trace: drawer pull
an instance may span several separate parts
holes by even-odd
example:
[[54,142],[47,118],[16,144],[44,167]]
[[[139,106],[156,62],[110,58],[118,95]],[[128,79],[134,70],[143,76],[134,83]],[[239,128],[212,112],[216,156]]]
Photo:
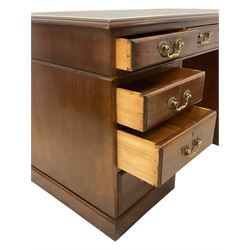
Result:
[[184,104],[180,106],[180,104],[176,99],[175,97],[171,97],[168,102],[168,106],[170,109],[174,109],[174,107],[177,112],[178,112],[186,108],[188,104],[190,98],[192,97],[191,92],[190,90],[186,90],[183,95],[183,100],[184,98],[185,102]]
[[181,48],[184,46],[184,42],[183,39],[179,38],[175,41],[175,42],[172,49],[170,47],[171,44],[168,44],[168,43],[164,41],[160,42],[159,46],[159,50],[162,57],[167,57],[171,59],[175,58],[179,56],[181,52]]
[[198,38],[198,43],[202,45],[206,45],[209,44],[213,35],[213,33],[211,32],[204,32],[206,33],[201,34],[203,33],[199,33]]
[[192,143],[192,148],[191,148],[188,146],[183,147],[183,153],[184,155],[189,157],[190,158],[191,158],[197,154],[200,148],[201,143],[202,145],[202,141],[199,137],[195,139],[194,139]]

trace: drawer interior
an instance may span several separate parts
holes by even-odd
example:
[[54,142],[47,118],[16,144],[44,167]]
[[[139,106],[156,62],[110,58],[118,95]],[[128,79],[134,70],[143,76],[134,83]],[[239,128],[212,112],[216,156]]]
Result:
[[197,78],[202,75],[203,77],[206,73],[203,71],[193,69],[183,68],[175,68],[165,72],[155,75],[151,77],[148,77],[145,79],[127,84],[121,88],[126,89],[130,91],[137,92],[144,96],[148,96],[153,95],[157,90],[157,94],[158,93],[167,89],[172,88],[174,87],[174,83],[178,85],[179,84],[183,83],[183,81],[186,81],[191,80]]
[[164,142],[168,141],[173,136],[178,134],[182,131],[192,126],[201,120],[208,115],[215,112],[209,109],[197,106],[195,106],[182,113],[177,115],[169,120],[161,124],[147,132],[143,133],[132,130],[128,128],[124,128],[124,131],[120,130],[118,130],[118,132],[123,133],[129,133],[129,136],[133,137],[135,136],[139,140],[145,140],[153,145],[157,147],[160,147],[164,145]]

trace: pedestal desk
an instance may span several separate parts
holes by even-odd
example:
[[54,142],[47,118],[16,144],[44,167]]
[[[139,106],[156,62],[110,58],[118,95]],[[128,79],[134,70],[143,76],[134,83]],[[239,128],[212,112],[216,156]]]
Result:
[[150,10],[89,11],[71,12],[37,13],[32,14],[32,181],[37,184],[113,239],[117,239],[154,205],[175,187],[175,173],[212,143],[218,144],[218,50],[219,38],[218,29],[219,17],[217,10],[157,9]]

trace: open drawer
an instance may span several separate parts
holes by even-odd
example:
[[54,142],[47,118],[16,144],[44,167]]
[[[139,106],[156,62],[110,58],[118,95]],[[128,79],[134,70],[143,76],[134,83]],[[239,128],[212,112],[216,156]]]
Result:
[[200,107],[195,106],[184,112],[177,115],[166,122],[151,130],[145,133],[132,134],[128,132],[120,130],[117,131],[118,168],[127,172],[154,186],[160,186],[170,179],[175,173],[212,143],[216,118],[216,111],[214,111]]
[[177,31],[169,31],[163,34],[148,35],[142,36],[126,37],[116,38],[115,44],[116,50],[116,68],[121,70],[132,71],[137,70],[154,65],[167,62],[172,60],[194,55],[201,52],[213,49],[218,49],[219,31],[219,27],[217,23],[216,25],[212,25],[189,28]]
[[205,72],[197,70],[181,68],[176,68],[167,71],[139,81],[130,83],[121,88],[117,88],[117,121],[118,123],[137,130],[143,132],[153,127],[166,120],[192,105],[196,104],[202,100],[204,87]]
[[116,38],[116,68],[128,71],[132,71],[147,67],[156,64],[169,61],[178,58],[195,53],[197,45],[197,40],[198,30],[188,30],[184,31],[181,31],[157,35],[131,38]]

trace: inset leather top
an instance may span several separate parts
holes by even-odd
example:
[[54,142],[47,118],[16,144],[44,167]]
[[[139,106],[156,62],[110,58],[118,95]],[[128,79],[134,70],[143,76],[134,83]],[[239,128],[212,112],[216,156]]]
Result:
[[32,21],[46,21],[50,20],[59,21],[80,21],[100,23],[105,24],[109,26],[126,26],[131,23],[145,22],[148,24],[156,22],[163,22],[185,20],[199,19],[218,18],[219,14],[218,10],[214,9],[150,9],[142,9],[140,10],[118,10],[112,11],[108,10],[98,11],[82,11],[52,12],[32,13]]

